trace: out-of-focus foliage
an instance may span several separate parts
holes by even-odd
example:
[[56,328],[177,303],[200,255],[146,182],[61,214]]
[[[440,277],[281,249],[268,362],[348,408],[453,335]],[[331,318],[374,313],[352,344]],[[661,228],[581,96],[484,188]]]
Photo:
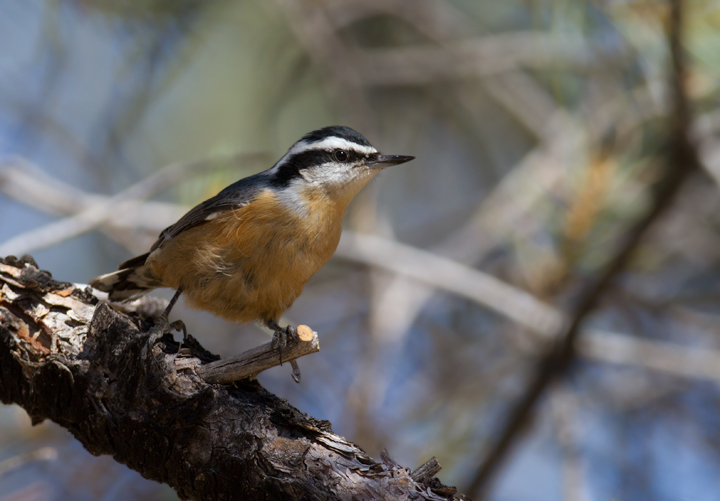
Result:
[[[41,266],[63,280],[83,283],[146,248],[159,231],[188,207],[237,179],[268,167],[299,137],[314,128],[337,123],[356,128],[385,153],[417,155],[416,161],[387,171],[350,206],[346,230],[383,236],[387,244],[364,257],[345,248],[310,282],[287,316],[290,322],[309,324],[320,333],[322,352],[300,360],[304,383],[295,386],[286,366],[261,375],[261,383],[308,413],[332,421],[335,430],[377,455],[383,447],[402,465],[417,466],[435,454],[444,468],[439,477],[448,484],[465,486],[548,340],[520,304],[476,284],[473,269],[503,280],[518,299],[525,293],[562,309],[571,306],[578,290],[609,260],[625,230],[642,214],[667,147],[668,95],[667,4],[655,1],[566,2],[557,0],[500,2],[417,0],[75,1],[0,1],[0,243],[80,210],[50,199],[32,200],[7,181],[12,168],[24,169],[38,183],[51,183],[79,204],[83,193],[113,194],[144,179],[166,164],[216,156],[217,163],[159,193],[146,216],[120,231],[108,227],[32,252]],[[500,500],[668,499],[715,500],[720,489],[719,373],[720,181],[720,3],[688,1],[686,40],[695,136],[705,167],[654,230],[590,321],[573,374],[549,390],[534,426],[503,472],[490,498]],[[0,408],[0,500],[175,499],[175,494],[106,458],[92,458],[65,431],[47,422],[33,429],[21,409]],[[255,327],[230,325],[206,314],[178,307],[174,313],[206,347],[230,356],[266,339]],[[430,251],[391,269],[368,265],[371,257],[391,265],[396,242]],[[468,280],[448,281],[432,256],[466,265]],[[268,152],[267,163],[238,164],[220,158],[249,152]],[[418,270],[422,283],[405,277],[405,266]]]

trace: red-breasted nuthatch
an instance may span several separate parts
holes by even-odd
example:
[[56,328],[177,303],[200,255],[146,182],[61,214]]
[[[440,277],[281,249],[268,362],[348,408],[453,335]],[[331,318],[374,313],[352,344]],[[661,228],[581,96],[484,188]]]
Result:
[[295,334],[292,327],[281,328],[277,322],[301,293],[305,284],[327,261],[335,251],[340,238],[343,217],[350,201],[381,169],[413,160],[412,156],[382,155],[362,135],[347,127],[333,126],[311,132],[295,143],[272,168],[234,183],[215,196],[197,205],[174,224],[163,231],[147,253],[122,263],[118,271],[97,277],[89,283],[92,287],[109,293],[110,301],[124,301],[133,299],[156,288],[169,287],[178,291],[163,315],[164,321],[181,292],[186,295],[188,304],[235,322],[261,321],[275,331],[274,341],[284,344],[285,336]]

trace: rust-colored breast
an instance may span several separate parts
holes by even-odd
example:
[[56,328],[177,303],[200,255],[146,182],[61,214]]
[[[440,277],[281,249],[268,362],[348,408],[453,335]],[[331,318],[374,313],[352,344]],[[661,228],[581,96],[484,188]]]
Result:
[[150,265],[167,286],[177,288],[182,284],[189,304],[233,321],[277,320],[301,293],[306,282],[330,257],[335,250],[339,239],[344,208],[339,208],[323,199],[321,193],[307,194],[307,213],[301,215],[281,204],[272,192],[264,190],[250,204],[222,214],[215,219],[186,231],[166,243],[150,257]]

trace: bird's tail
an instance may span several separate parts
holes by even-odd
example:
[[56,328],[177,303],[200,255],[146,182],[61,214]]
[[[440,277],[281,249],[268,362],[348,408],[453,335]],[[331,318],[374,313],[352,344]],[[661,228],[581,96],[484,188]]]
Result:
[[121,264],[118,271],[102,275],[92,279],[89,283],[90,286],[100,291],[107,292],[110,300],[116,302],[122,302],[137,298],[154,289],[163,285],[150,268],[144,265],[149,254],[144,254]]

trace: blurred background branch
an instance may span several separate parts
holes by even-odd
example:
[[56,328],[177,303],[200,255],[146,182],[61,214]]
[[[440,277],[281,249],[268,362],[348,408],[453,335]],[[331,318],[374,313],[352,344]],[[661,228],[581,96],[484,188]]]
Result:
[[484,492],[492,478],[521,434],[527,427],[538,401],[553,380],[566,372],[574,360],[577,341],[583,324],[596,308],[603,295],[609,292],[617,275],[623,272],[644,236],[659,217],[672,206],[684,183],[691,175],[700,169],[700,162],[695,146],[690,140],[690,127],[691,121],[686,86],[686,74],[683,50],[683,8],[681,0],[672,0],[669,21],[669,42],[671,57],[669,77],[673,101],[673,112],[668,121],[668,149],[662,174],[655,188],[656,193],[647,214],[631,228],[621,245],[606,267],[592,285],[579,294],[578,305],[558,343],[538,364],[537,372],[513,408],[496,441],[487,454],[471,484],[469,491],[484,498]]

